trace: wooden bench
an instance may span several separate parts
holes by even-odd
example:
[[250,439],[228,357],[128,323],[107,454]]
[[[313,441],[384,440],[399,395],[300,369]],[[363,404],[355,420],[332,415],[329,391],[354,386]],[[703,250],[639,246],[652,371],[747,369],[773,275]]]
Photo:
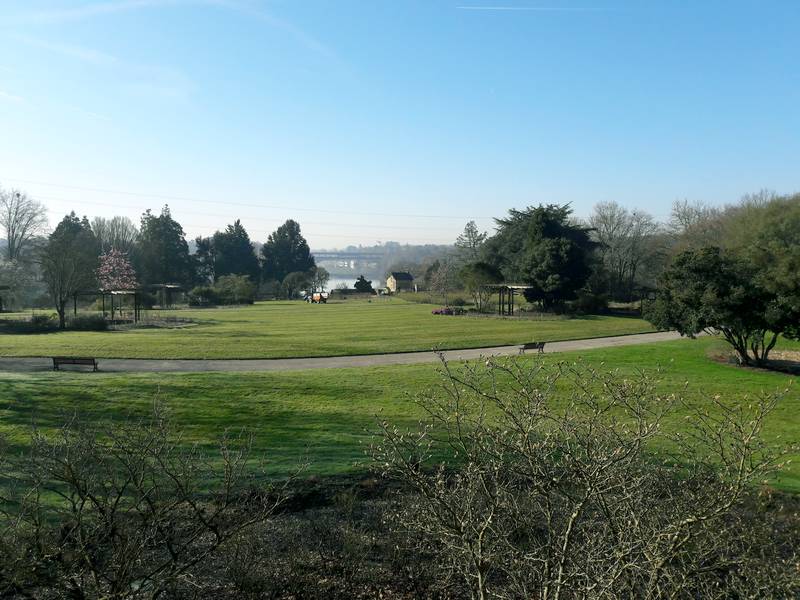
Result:
[[58,371],[61,365],[79,365],[92,366],[94,372],[98,371],[98,366],[95,358],[83,357],[52,357],[53,363],[53,370]]
[[545,342],[532,342],[530,343],[526,343],[520,346],[519,350],[519,354],[524,354],[526,350],[537,350],[539,354],[544,352]]

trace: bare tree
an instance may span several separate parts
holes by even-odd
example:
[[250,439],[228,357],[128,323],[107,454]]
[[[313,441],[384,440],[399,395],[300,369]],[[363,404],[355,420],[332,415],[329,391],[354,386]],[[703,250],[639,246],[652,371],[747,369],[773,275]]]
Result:
[[96,217],[92,220],[91,227],[100,244],[101,252],[108,252],[111,250],[116,250],[130,254],[138,238],[139,232],[132,220],[127,217],[117,216],[110,219],[100,217]]
[[436,265],[432,270],[430,276],[430,284],[431,290],[438,293],[443,297],[445,306],[449,306],[449,293],[455,287],[457,280],[457,273],[452,256],[446,255],[438,260]]
[[28,197],[24,192],[13,189],[7,192],[0,187],[0,225],[5,232],[6,244],[6,256],[9,261],[18,260],[26,247],[34,237],[43,233],[47,226],[46,208],[41,204]]
[[589,221],[596,239],[600,244],[599,251],[604,266],[609,276],[610,291],[614,298],[628,300],[632,298],[641,266],[654,262],[656,247],[652,242],[660,227],[648,213],[636,211],[629,211],[615,202],[604,202],[596,205]]
[[251,439],[246,435],[221,439],[217,453],[209,454],[177,437],[159,406],[150,418],[97,428],[74,418],[54,435],[34,434],[29,453],[13,458],[3,469],[4,486],[0,500],[0,516],[4,527],[0,531],[0,583],[6,584],[0,593],[52,589],[72,598],[155,599],[189,586],[209,560],[232,540],[267,519],[284,498],[285,485],[270,486],[250,457]]
[[[392,514],[392,522],[421,551],[435,552],[442,582],[462,582],[471,598],[594,598],[673,598],[792,597],[800,591],[796,549],[776,549],[770,545],[772,526],[761,513],[751,514],[741,508],[751,496],[749,489],[780,465],[784,452],[768,447],[759,434],[778,397],[769,395],[752,404],[726,403],[714,396],[699,411],[679,397],[658,393],[654,376],[623,377],[581,366],[492,359],[454,369],[444,363],[442,384],[417,400],[426,414],[418,429],[407,431],[381,421],[382,435],[373,452],[381,471],[414,489],[410,501]],[[683,432],[667,433],[679,407],[688,414]]]
[[316,266],[311,271],[311,279],[312,291],[324,291],[325,287],[328,283],[330,279],[330,273],[324,267]]

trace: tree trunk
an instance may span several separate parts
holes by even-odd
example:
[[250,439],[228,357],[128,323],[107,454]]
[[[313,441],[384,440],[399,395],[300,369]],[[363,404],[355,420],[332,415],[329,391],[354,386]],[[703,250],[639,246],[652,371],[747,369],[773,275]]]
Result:
[[66,306],[66,301],[60,301],[56,308],[58,314],[59,320],[59,329],[63,330],[66,329],[66,320],[65,316]]

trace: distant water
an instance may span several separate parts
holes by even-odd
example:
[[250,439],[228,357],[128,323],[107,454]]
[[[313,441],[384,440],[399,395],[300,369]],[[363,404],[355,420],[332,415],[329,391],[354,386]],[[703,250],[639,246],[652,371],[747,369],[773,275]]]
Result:
[[[330,280],[326,288],[330,290],[334,290],[341,286],[341,284],[345,284],[348,288],[352,288],[354,285],[356,280],[360,274],[356,274],[351,277],[331,276]],[[374,274],[363,273],[367,280],[371,280],[374,288],[381,287],[385,287],[386,283],[382,278]]]

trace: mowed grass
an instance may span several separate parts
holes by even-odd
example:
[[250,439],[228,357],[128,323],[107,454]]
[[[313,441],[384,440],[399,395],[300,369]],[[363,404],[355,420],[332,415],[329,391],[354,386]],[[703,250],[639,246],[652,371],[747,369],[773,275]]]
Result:
[[[226,432],[246,429],[253,434],[258,455],[266,457],[270,470],[279,476],[292,470],[295,465],[308,460],[310,474],[338,474],[366,469],[365,451],[376,430],[376,418],[384,418],[401,426],[414,426],[420,415],[410,396],[437,383],[436,367],[428,365],[263,373],[139,374],[50,373],[0,374],[0,430],[18,450],[27,443],[33,423],[42,431],[52,431],[76,413],[98,421],[146,417],[156,401],[163,404],[184,441],[210,446]],[[796,442],[800,437],[800,390],[791,385],[793,377],[777,373],[746,369],[714,362],[707,355],[721,346],[719,341],[708,338],[544,356],[544,361],[580,361],[605,370],[618,369],[622,377],[643,369],[665,368],[659,384],[662,392],[684,393],[693,403],[708,403],[707,396],[719,393],[724,400],[744,403],[762,393],[792,388],[766,423],[765,436],[774,441]],[[778,488],[800,492],[800,465],[794,463],[774,483]],[[668,425],[682,427],[683,419],[675,418]]]
[[451,316],[431,315],[432,305],[411,303],[395,298],[377,298],[372,301],[349,301],[324,305],[312,305],[301,302],[267,302],[239,308],[164,311],[165,316],[193,319],[196,323],[182,328],[157,328],[104,332],[63,332],[18,335],[0,334],[0,356],[92,356],[100,358],[174,358],[195,359],[232,358],[236,359],[335,356],[429,350],[433,348],[452,349],[618,335],[653,331],[652,326],[638,318],[592,316],[573,318],[512,319],[487,316]]

